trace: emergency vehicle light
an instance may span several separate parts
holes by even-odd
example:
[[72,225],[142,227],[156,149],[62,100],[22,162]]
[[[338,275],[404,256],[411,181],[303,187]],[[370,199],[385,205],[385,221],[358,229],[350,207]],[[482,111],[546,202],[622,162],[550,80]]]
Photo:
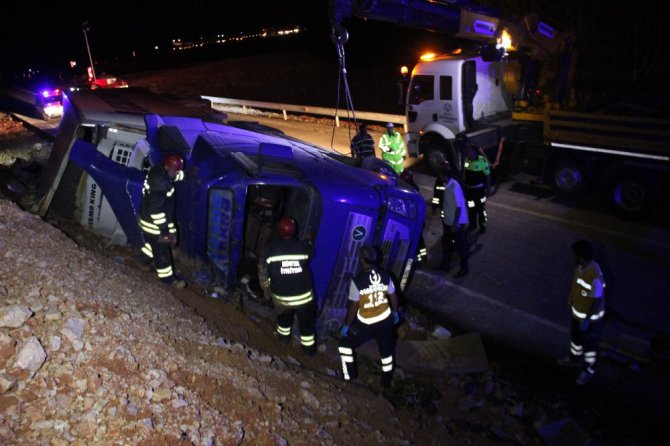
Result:
[[435,53],[429,52],[430,53],[425,53],[420,56],[420,60],[425,62],[428,61],[435,59],[436,55]]

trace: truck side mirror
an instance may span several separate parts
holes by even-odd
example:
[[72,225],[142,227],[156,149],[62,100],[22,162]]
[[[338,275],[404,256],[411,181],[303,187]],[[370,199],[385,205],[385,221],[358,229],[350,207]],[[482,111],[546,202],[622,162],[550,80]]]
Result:
[[480,49],[480,54],[482,58],[485,62],[495,62],[500,61],[504,57],[506,52],[504,47],[500,46],[500,47],[495,43],[485,43]]

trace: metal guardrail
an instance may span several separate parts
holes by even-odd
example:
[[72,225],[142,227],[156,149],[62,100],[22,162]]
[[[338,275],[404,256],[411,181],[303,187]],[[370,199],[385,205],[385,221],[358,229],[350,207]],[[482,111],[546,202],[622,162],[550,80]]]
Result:
[[[339,109],[302,105],[275,103],[215,97],[202,95],[202,99],[210,101],[212,109],[223,111],[223,106],[241,106],[245,115],[249,109],[274,110],[282,113],[284,120],[288,120],[288,113],[306,114],[323,116],[334,117],[337,127],[340,127],[340,118],[347,120],[353,120],[351,114],[344,109]],[[356,115],[357,120],[372,122],[391,123],[402,125],[406,134],[407,129],[404,115],[397,115],[373,112],[358,111]]]

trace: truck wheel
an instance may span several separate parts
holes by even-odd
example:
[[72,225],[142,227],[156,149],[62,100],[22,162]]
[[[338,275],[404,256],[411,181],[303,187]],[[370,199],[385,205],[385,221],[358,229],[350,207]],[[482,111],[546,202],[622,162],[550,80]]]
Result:
[[575,197],[581,195],[587,188],[589,182],[588,171],[579,161],[569,158],[564,158],[557,161],[554,166],[553,173],[553,185],[556,191],[564,195]]
[[427,163],[432,170],[437,173],[443,164],[448,161],[447,156],[443,147],[438,144],[434,143],[430,143],[425,146],[424,151],[424,158]]
[[610,192],[610,197],[614,212],[621,217],[625,219],[638,219],[648,214],[657,195],[658,189],[653,177],[648,178],[640,174],[634,173],[626,173],[614,179]]

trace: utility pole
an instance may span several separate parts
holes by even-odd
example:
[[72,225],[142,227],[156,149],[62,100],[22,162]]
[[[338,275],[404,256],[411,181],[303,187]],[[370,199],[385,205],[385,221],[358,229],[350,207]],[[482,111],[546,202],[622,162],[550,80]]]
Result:
[[94,82],[97,80],[96,77],[93,60],[92,57],[90,48],[87,36],[87,31],[90,31],[88,22],[84,22],[82,25],[82,31],[84,35],[87,50],[91,68],[92,77]]

